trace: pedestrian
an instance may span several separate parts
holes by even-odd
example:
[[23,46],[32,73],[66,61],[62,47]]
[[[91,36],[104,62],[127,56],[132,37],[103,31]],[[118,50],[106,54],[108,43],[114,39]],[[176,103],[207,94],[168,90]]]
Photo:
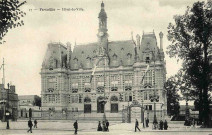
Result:
[[32,127],[33,125],[30,117],[28,123],[29,130],[26,132],[31,132],[32,134]]
[[109,122],[110,121],[106,120],[106,131],[110,132],[109,131]]
[[98,126],[97,131],[102,131],[102,128],[100,120]]
[[138,128],[139,124],[137,119],[136,118],[135,127],[135,133],[137,128],[140,132],[139,126]]
[[149,122],[149,119],[147,117],[146,122],[146,126],[149,127],[149,124],[148,126]]
[[75,129],[75,133],[73,134],[77,134],[78,126],[77,119],[76,122],[75,121],[73,125]]
[[36,119],[34,121],[34,128],[37,128],[37,123],[38,123]]
[[163,130],[163,122],[164,121],[160,120],[160,130]]
[[164,130],[167,130],[168,128],[168,124],[166,120],[164,122]]

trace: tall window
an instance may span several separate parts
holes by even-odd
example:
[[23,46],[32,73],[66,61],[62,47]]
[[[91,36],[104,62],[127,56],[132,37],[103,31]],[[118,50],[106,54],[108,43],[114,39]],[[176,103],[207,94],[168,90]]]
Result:
[[118,75],[113,75],[110,77],[111,81],[111,86],[110,84],[111,88],[111,91],[117,91],[118,89],[118,82],[119,84],[118,79]]
[[104,92],[104,76],[101,76],[97,77],[97,92],[100,93]]
[[84,113],[91,113],[91,99],[89,97],[85,97],[84,100]]
[[77,93],[78,91],[78,83],[77,82],[73,82],[72,85],[72,93]]
[[112,96],[111,99],[111,113],[118,113],[118,98],[116,96]]
[[49,102],[53,102],[51,103],[55,102],[55,95],[49,95]]
[[153,77],[152,70],[149,70],[146,74],[144,80],[144,84],[151,84],[152,86],[152,79]]
[[144,94],[144,100],[149,100],[148,94],[149,93],[145,91]]
[[150,57],[146,57],[146,61],[145,59],[146,63],[150,63]]
[[91,85],[90,80],[90,76],[88,77],[86,77],[84,81],[84,92],[91,92]]
[[132,75],[125,75],[124,78],[124,85],[125,91],[131,91],[132,89],[132,83],[133,79]]

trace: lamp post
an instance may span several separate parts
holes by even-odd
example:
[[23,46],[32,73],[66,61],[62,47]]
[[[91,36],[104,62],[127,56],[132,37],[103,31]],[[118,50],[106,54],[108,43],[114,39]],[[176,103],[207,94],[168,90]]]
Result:
[[155,81],[157,80],[155,78],[156,74],[155,76],[156,71],[155,70],[156,70],[155,63],[156,59],[155,61],[155,49],[153,53],[153,51],[151,51],[154,59],[154,98],[153,97],[154,103],[154,118],[153,122],[154,126],[154,129],[156,129],[156,126],[158,122],[157,123],[156,112],[156,85]]
[[185,116],[185,121],[184,125],[189,126],[190,126],[189,115],[188,102],[188,94],[189,94],[187,90],[186,92],[186,103]]
[[8,84],[7,97],[7,110],[6,114],[7,118],[7,124],[6,129],[10,129],[9,124],[9,115],[10,117],[9,108],[9,88],[10,90],[9,86],[9,82]]
[[162,109],[164,104],[162,102],[161,107],[161,118],[162,120],[162,116],[163,110]]
[[106,58],[107,57],[103,56],[104,60],[104,98],[102,102],[103,102],[104,108],[103,121],[103,131],[106,131],[106,115],[105,110],[106,112],[105,108],[105,104],[107,103],[107,100],[105,96],[105,68],[106,62]]

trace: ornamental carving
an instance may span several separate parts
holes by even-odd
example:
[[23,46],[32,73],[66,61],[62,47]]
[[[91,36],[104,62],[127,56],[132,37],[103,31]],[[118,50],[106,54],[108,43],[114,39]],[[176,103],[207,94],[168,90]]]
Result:
[[104,92],[104,86],[98,86],[97,88],[97,92],[100,93]]
[[132,90],[132,86],[125,86],[125,91],[131,91]]
[[85,92],[91,92],[91,88],[85,88]]
[[111,91],[117,91],[118,89],[118,87],[111,87]]
[[48,92],[53,92],[54,90],[54,88],[48,88]]
[[78,91],[78,89],[76,88],[72,88],[72,93],[77,93]]
[[159,95],[154,95],[156,96],[152,95],[149,95],[150,101],[152,102],[157,101],[155,102],[159,102]]

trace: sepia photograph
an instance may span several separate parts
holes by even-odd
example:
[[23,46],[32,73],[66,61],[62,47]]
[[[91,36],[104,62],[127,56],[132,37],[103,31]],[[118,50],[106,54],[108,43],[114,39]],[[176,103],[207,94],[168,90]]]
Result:
[[0,135],[16,135],[27,134],[50,135],[141,135],[212,135],[212,0],[0,0],[0,131]]

